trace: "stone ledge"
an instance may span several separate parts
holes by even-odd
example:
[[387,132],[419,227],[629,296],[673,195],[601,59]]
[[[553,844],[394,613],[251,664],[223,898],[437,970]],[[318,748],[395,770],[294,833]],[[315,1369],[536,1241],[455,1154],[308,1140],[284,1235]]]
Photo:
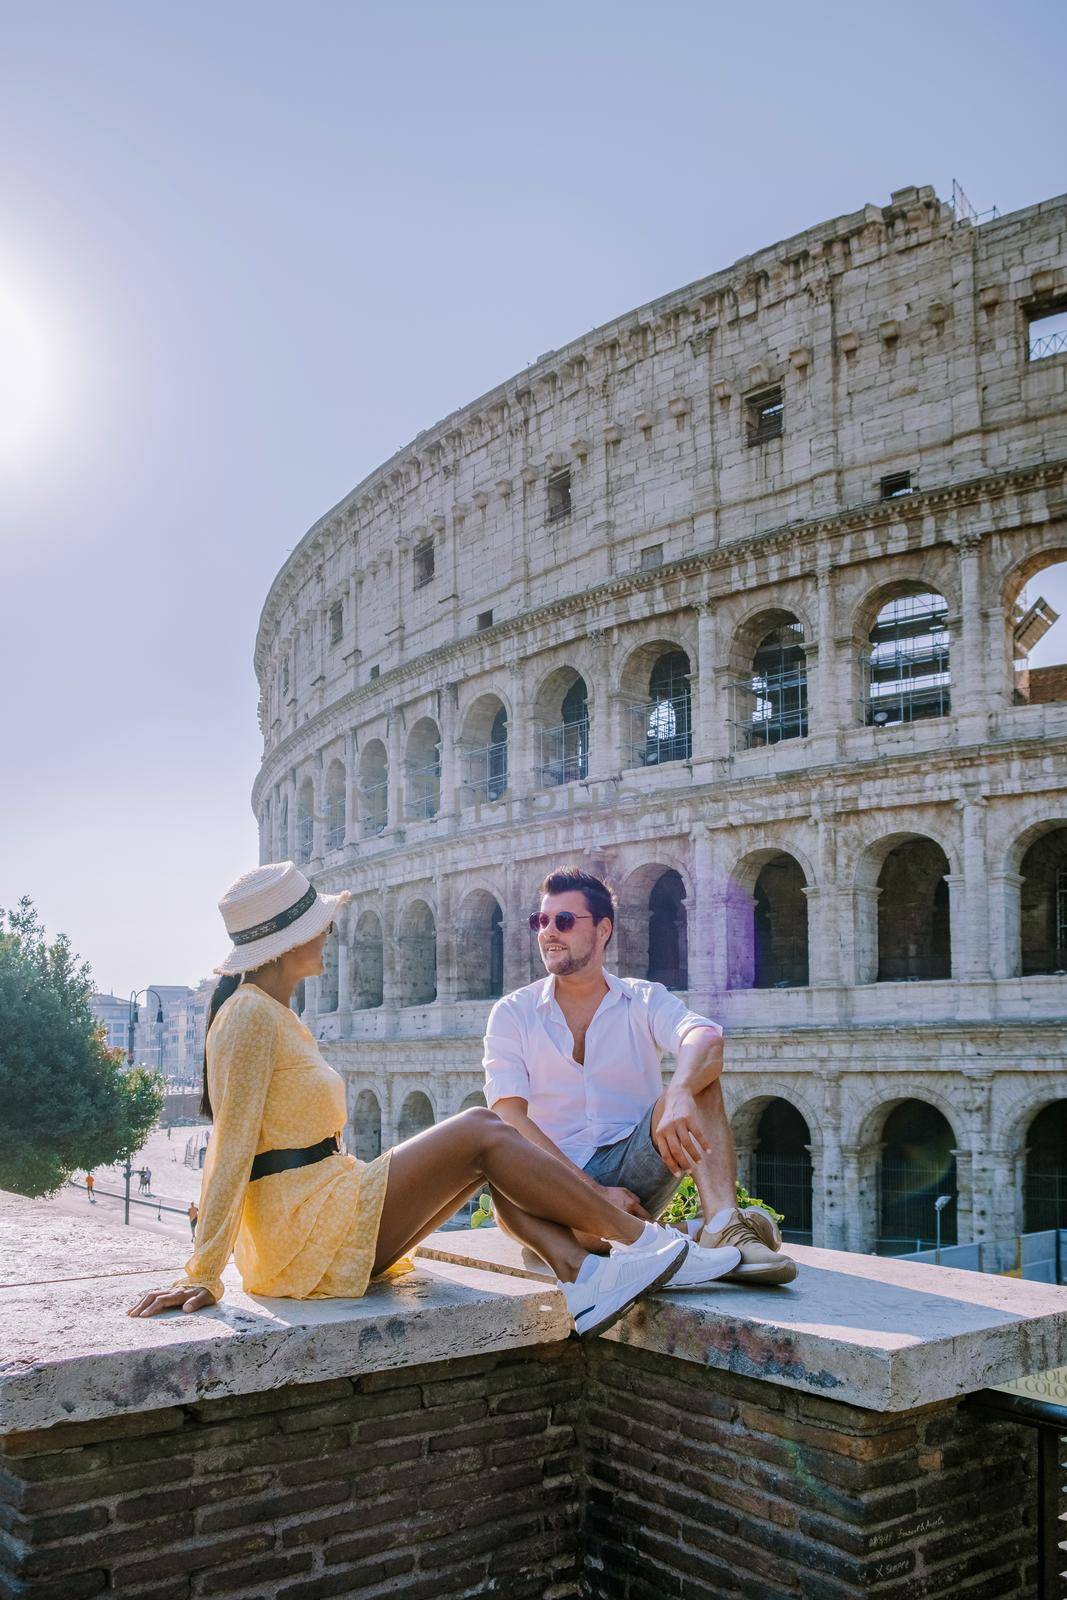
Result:
[[[106,1234],[87,1219],[59,1218],[46,1205],[6,1194],[0,1201],[0,1240],[9,1269],[0,1294],[0,1433],[19,1432],[307,1383],[557,1342],[570,1332],[564,1301],[543,1275],[524,1268],[518,1247],[495,1229],[435,1234],[420,1250],[417,1271],[371,1289],[362,1300],[296,1301],[247,1296],[228,1268],[226,1301],[204,1313],[135,1320],[124,1314],[140,1293],[167,1283],[180,1273],[181,1247],[151,1236]],[[793,1249],[803,1268],[796,1284],[776,1290],[722,1284],[707,1293],[662,1295],[636,1308],[607,1335],[610,1340],[884,1413],[927,1405],[1067,1363],[1067,1289],[825,1249]]]

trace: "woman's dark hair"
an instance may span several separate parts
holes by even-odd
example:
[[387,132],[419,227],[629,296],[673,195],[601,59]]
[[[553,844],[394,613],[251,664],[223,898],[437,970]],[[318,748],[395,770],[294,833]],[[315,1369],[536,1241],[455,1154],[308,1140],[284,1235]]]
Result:
[[213,1116],[208,1087],[206,1042],[208,1033],[219,1010],[223,1004],[236,990],[241,983],[243,974],[222,976],[212,994],[209,1006],[205,1031],[205,1045],[203,1063],[202,1095],[199,1109],[200,1115],[212,1121]]
[[539,892],[541,896],[575,892],[582,893],[588,910],[594,918],[594,925],[605,919],[611,922],[608,944],[613,936],[616,918],[617,902],[613,890],[599,879],[574,864],[556,870],[547,875],[541,884]]

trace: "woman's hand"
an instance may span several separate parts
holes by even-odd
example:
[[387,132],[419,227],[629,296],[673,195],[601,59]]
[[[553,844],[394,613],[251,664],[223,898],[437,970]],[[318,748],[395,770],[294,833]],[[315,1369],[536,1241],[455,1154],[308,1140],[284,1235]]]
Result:
[[164,1291],[151,1291],[145,1294],[137,1304],[128,1310],[127,1316],[152,1316],[164,1311],[180,1309],[186,1312],[195,1312],[215,1304],[215,1297],[206,1289],[187,1286]]

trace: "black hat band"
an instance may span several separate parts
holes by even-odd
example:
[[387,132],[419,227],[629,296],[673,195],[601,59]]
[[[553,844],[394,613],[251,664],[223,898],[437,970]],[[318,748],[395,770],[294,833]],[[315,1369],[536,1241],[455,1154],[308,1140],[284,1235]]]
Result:
[[253,927],[231,934],[232,943],[236,946],[245,945],[284,930],[303,915],[313,905],[317,898],[316,889],[312,885],[303,896],[293,905],[276,916]]

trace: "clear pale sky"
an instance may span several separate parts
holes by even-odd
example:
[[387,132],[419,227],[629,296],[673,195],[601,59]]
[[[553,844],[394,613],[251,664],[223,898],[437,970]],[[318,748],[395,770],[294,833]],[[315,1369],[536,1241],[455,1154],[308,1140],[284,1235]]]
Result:
[[1057,3],[734,6],[681,0],[662,11],[627,0],[580,5],[247,3],[19,3],[0,3],[0,526],[3,538],[0,904],[31,894],[51,929],[67,931],[103,986],[124,993],[152,982],[196,982],[226,951],[216,898],[257,856],[248,796],[260,754],[252,653],[259,610],[276,569],[310,524],[415,432],[587,329],[772,242],[916,182],[948,196],[957,176],[977,208],[1018,209],[1067,189],[1059,70],[1067,52],[1067,10]]

